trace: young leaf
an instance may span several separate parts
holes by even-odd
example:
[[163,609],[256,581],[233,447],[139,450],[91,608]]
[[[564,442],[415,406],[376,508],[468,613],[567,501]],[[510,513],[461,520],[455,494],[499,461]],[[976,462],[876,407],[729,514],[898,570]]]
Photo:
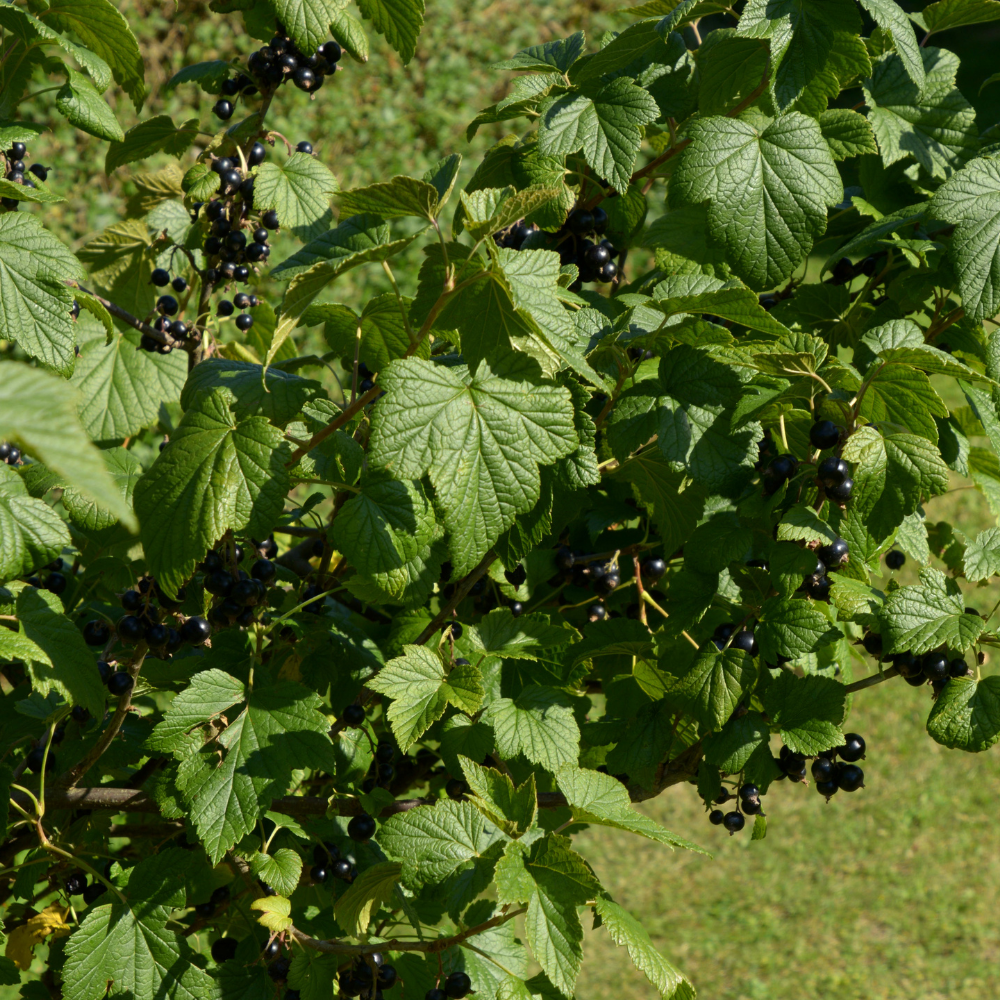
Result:
[[372,919],[383,905],[388,905],[393,896],[403,868],[402,864],[397,862],[382,862],[367,869],[355,878],[345,893],[337,899],[334,910],[339,924],[352,936],[365,935]]
[[459,757],[464,776],[474,796],[473,803],[487,819],[496,824],[505,834],[516,839],[526,833],[534,823],[537,813],[537,799],[534,774],[516,788],[509,776],[495,769],[481,766],[465,757]]
[[281,895],[289,897],[298,885],[303,865],[301,854],[296,851],[286,848],[280,848],[272,854],[258,853],[251,860],[251,870],[256,877],[270,885]]
[[56,96],[56,107],[76,128],[102,139],[120,142],[124,140],[124,133],[117,119],[102,96],[86,77],[81,74],[70,71],[67,81]]

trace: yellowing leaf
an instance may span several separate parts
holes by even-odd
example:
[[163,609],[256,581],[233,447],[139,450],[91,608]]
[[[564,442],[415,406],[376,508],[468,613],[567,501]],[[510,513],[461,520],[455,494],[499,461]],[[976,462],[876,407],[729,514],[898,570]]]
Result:
[[372,917],[383,904],[387,904],[391,898],[402,871],[402,864],[397,862],[387,862],[374,865],[359,875],[348,889],[335,903],[335,914],[338,922],[349,935],[358,936],[366,932]]
[[70,911],[68,907],[63,907],[58,904],[52,904],[40,913],[32,917],[24,924],[16,928],[10,933],[5,950],[6,957],[11,959],[22,970],[27,971],[32,963],[34,945],[42,943],[48,936],[59,937],[70,935],[72,928],[65,921]]
[[278,896],[270,896],[255,900],[251,904],[251,909],[262,912],[257,921],[273,934],[282,933],[292,925],[290,914],[291,903],[288,899]]

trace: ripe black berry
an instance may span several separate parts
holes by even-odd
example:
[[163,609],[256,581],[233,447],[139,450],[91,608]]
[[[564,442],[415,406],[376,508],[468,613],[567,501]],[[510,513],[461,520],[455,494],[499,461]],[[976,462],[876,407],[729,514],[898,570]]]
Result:
[[284,957],[280,957],[271,962],[268,966],[268,974],[271,979],[276,982],[286,982],[291,963],[289,959]]
[[165,287],[170,281],[170,276],[167,270],[161,268],[157,268],[152,271],[151,279],[152,284],[158,287]]
[[866,651],[871,655],[877,657],[881,655],[883,648],[883,642],[881,634],[873,632],[868,632],[863,639],[863,645]]
[[722,825],[724,818],[723,810],[717,809],[710,812],[709,817],[710,822],[714,825]]
[[585,263],[594,268],[599,269],[611,259],[610,255],[605,247],[598,244],[588,247],[583,254]]
[[238,230],[230,232],[227,236],[225,241],[227,246],[232,250],[238,252],[244,249],[247,243],[247,239],[246,234]]
[[846,503],[851,497],[854,483],[852,478],[847,478],[839,486],[827,487],[825,492],[828,497],[834,501]]
[[833,761],[819,756],[813,763],[811,767],[811,772],[815,780],[820,782],[831,781],[834,777],[836,773],[836,766]]
[[821,461],[817,467],[817,476],[826,488],[840,486],[847,478],[850,472],[850,468],[847,462],[835,456],[829,456]]
[[738,649],[752,656],[758,655],[758,645],[753,633],[746,629],[742,629],[733,635],[730,645],[730,648]]
[[360,843],[367,842],[374,834],[376,830],[376,823],[374,819],[366,813],[362,813],[353,817],[348,824],[348,836],[353,840]]
[[734,811],[726,814],[723,819],[723,824],[726,830],[732,835],[742,830],[745,825],[745,818],[740,812]]
[[172,289],[179,294],[187,290],[188,284],[185,278],[179,276],[174,278],[171,284]]
[[838,567],[846,561],[849,555],[849,547],[847,542],[842,538],[838,537],[832,542],[817,549],[817,556],[825,565],[829,569],[834,569]]
[[261,224],[269,230],[276,230],[280,228],[280,223],[277,211],[272,209],[264,213],[261,218]]
[[898,550],[892,550],[886,554],[885,559],[887,567],[891,570],[898,570],[902,568],[906,560],[904,553]]
[[971,670],[966,662],[963,658],[956,658],[951,660],[949,670],[950,677],[964,677],[971,675]]
[[22,160],[27,153],[27,148],[24,142],[13,142],[10,148],[10,157],[14,160]]
[[796,460],[791,455],[780,455],[769,462],[762,474],[766,487],[771,492],[776,491],[782,483],[794,475],[796,467]]
[[116,631],[120,641],[127,644],[133,645],[139,642],[143,636],[143,626],[140,620],[136,617],[130,615],[120,618],[116,626]]
[[342,49],[338,42],[334,41],[327,41],[319,50],[322,54],[324,58],[328,63],[333,64],[337,63],[342,57]]
[[393,987],[397,980],[397,971],[392,965],[384,964],[378,968],[377,985],[383,989],[389,989]]
[[56,595],[62,594],[66,589],[68,582],[66,576],[61,573],[53,572],[48,575],[45,582],[45,589]]
[[828,800],[840,789],[835,778],[830,780],[817,781],[815,786],[817,791],[825,796]]
[[811,427],[809,437],[812,444],[816,449],[824,450],[835,447],[840,439],[840,428],[830,420],[822,420],[817,422]]
[[461,800],[463,796],[468,790],[466,783],[460,779],[452,778],[446,783],[445,790],[448,797],[457,800]]
[[105,886],[100,881],[96,881],[86,887],[83,893],[83,899],[85,904],[89,906],[102,896],[106,890]]
[[239,292],[234,296],[233,303],[235,307],[242,310],[248,308],[250,303],[250,298],[248,294],[244,292]]
[[248,330],[252,327],[254,322],[253,317],[248,314],[240,314],[235,321],[236,326],[239,330],[244,331]]
[[234,168],[221,175],[221,181],[222,187],[231,192],[239,188],[243,180],[242,175],[239,170]]
[[588,616],[590,621],[600,621],[605,619],[607,615],[607,608],[601,603],[597,602],[589,606],[588,611]]
[[236,96],[239,91],[239,87],[235,79],[228,78],[221,84],[221,94],[228,97]]
[[449,974],[444,983],[444,992],[452,1000],[461,1000],[471,992],[472,987],[471,978],[464,972],[456,971]]
[[170,295],[163,295],[157,300],[156,307],[159,312],[165,315],[171,316],[176,314],[179,308],[179,304],[176,298]]
[[151,649],[161,649],[166,645],[169,640],[169,629],[164,625],[159,623],[155,623],[144,629],[144,638]]
[[217,310],[217,315],[221,317],[227,317],[233,314],[234,310],[234,303],[228,300],[222,300],[218,303]]
[[310,870],[310,877],[314,883],[322,883],[326,881],[330,874],[326,867],[319,865],[315,865]]
[[237,282],[244,283],[249,280],[250,272],[248,267],[240,265],[234,269],[234,278]]
[[329,867],[330,873],[337,879],[345,880],[350,878],[352,870],[351,863],[345,859],[338,859],[331,862]]
[[593,231],[599,234],[605,233],[608,223],[608,216],[606,211],[602,207],[598,206],[592,210],[593,223],[592,224]]
[[[276,939],[270,942],[265,948],[263,954],[266,959],[273,959],[280,955],[281,951],[281,943]],[[271,886],[266,883],[261,882],[260,886],[267,896],[273,896],[275,893]]]
[[816,574],[805,579],[805,586],[806,590],[810,597],[816,600],[827,602],[829,599],[831,587],[831,582],[827,576]]
[[110,694],[117,697],[124,695],[132,689],[134,682],[133,678],[126,672],[120,671],[115,673],[109,678],[107,686]]
[[365,710],[362,706],[355,704],[350,704],[345,708],[342,716],[347,727],[356,728],[364,723],[366,716]]
[[267,559],[259,559],[252,565],[250,573],[253,578],[265,584],[267,584],[275,578],[277,572],[274,563]]
[[594,216],[590,211],[583,209],[576,209],[568,217],[566,223],[566,229],[571,233],[578,236],[582,236],[592,231],[594,226]]
[[252,167],[261,164],[264,160],[266,156],[266,148],[261,142],[255,142],[247,155],[247,164]]
[[864,773],[861,768],[853,764],[839,765],[838,775],[836,780],[839,788],[847,792],[852,792],[864,786]]
[[759,798],[760,794],[758,787],[750,783],[740,786],[738,793],[741,801],[746,801]]
[[233,261],[225,261],[220,266],[219,271],[221,276],[228,281],[234,279],[237,267]]
[[238,942],[233,938],[221,938],[213,943],[211,949],[211,954],[212,958],[216,963],[221,964],[235,957],[238,945]]
[[838,748],[838,753],[842,760],[851,763],[858,761],[864,757],[866,747],[864,739],[859,735],[855,733],[847,733],[845,736],[845,743]]
[[221,99],[214,105],[213,110],[217,117],[224,121],[229,120],[232,116],[234,112],[234,106],[228,99]]
[[72,896],[81,895],[87,887],[87,883],[86,876],[82,873],[78,872],[70,875],[66,880],[64,884],[67,895]]
[[942,679],[949,676],[950,668],[950,664],[947,657],[944,653],[931,651],[925,655],[922,663],[924,676],[929,680]]
[[654,581],[658,580],[664,576],[667,568],[664,559],[657,557],[652,557],[645,560],[642,565],[642,571],[643,575]]
[[102,684],[106,684],[114,672],[112,667],[105,661],[102,660],[97,662],[97,667]]
[[614,261],[610,260],[603,264],[599,271],[597,276],[598,280],[604,283],[610,282],[617,276],[618,272],[617,264]]

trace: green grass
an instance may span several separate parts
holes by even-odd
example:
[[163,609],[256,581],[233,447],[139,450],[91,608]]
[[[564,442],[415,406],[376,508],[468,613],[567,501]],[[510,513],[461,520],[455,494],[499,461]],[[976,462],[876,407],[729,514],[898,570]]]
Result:
[[[577,837],[577,843],[615,899],[643,921],[661,952],[687,973],[707,1000],[798,1000],[814,997],[862,1000],[995,1000],[1000,940],[993,889],[1000,879],[995,793],[1000,773],[1000,754],[971,755],[945,749],[928,738],[923,726],[931,704],[929,688],[914,689],[897,678],[856,695],[850,725],[867,739],[866,788],[851,795],[840,793],[828,804],[812,788],[780,782],[763,798],[769,822],[766,840],[751,844],[748,832],[732,838],[709,823],[693,785],[676,786],[642,808],[670,829],[713,851],[714,860],[665,848],[626,834],[594,828]],[[587,931],[584,969],[578,987],[579,997],[655,998],[655,992],[602,930]]]

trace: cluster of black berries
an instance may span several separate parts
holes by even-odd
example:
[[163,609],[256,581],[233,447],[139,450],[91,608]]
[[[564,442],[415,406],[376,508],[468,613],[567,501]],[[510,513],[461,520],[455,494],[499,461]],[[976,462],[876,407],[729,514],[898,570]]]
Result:
[[866,257],[856,265],[851,262],[849,258],[844,257],[839,260],[832,270],[830,278],[826,279],[826,283],[832,285],[845,285],[861,274],[868,277],[874,276],[881,259],[886,254],[877,254]]
[[762,813],[761,794],[756,785],[745,783],[739,787],[737,796],[733,796],[725,787],[714,800],[715,804],[724,804],[734,797],[736,802],[735,808],[727,813],[720,809],[712,810],[709,815],[710,822],[714,825],[722,825],[728,831],[731,836],[743,829],[745,825],[745,815],[754,815]]
[[522,219],[510,226],[493,234],[492,239],[497,247],[520,250],[526,239],[533,233],[538,231],[538,226],[534,224],[528,224]]
[[82,896],[86,904],[90,905],[103,895],[107,890],[105,885],[96,879],[89,885],[86,876],[82,871],[77,871],[70,874],[63,883],[67,896]]
[[758,644],[753,631],[745,627],[738,629],[736,625],[729,623],[719,624],[714,630],[712,639],[718,649],[730,648],[740,650],[755,658],[759,651]]
[[[846,733],[844,745],[819,753],[811,764],[811,772],[816,784],[816,790],[828,800],[840,790],[853,792],[864,786],[864,772],[855,762],[865,757],[866,745],[864,739],[856,733]],[[805,759],[804,755],[794,753],[786,747],[782,747],[779,766],[787,777],[794,781],[804,780]]]
[[[311,54],[305,55],[287,34],[283,26],[279,23],[278,32],[268,44],[250,55],[247,68],[263,92],[270,92],[289,81],[302,91],[312,94],[322,88],[326,77],[334,75],[338,70],[343,48],[335,41],[328,41]],[[224,120],[228,120],[235,110],[229,98],[241,93],[240,87],[224,86],[222,99],[214,106],[215,113]]]
[[325,883],[331,877],[348,882],[352,882],[356,875],[356,869],[349,859],[342,857],[338,847],[329,840],[321,844],[315,845],[313,851],[313,866],[310,870],[310,876],[314,883],[320,884]]
[[799,589],[805,591],[810,597],[824,602],[829,601],[831,585],[828,573],[838,568],[848,561],[850,554],[849,544],[839,536],[831,542],[816,549],[817,562],[814,572],[805,578]]
[[[277,571],[273,562],[265,558],[256,559],[249,573],[241,569],[234,573],[225,566],[223,559],[218,552],[210,551],[199,568],[204,574],[203,585],[205,590],[218,599],[208,615],[208,620],[215,628],[227,628],[231,623],[245,629],[256,621],[256,608],[267,604],[268,586],[274,579]],[[243,553],[242,547],[236,546],[236,563],[241,562]]]
[[364,956],[357,956],[351,968],[340,973],[338,980],[339,995],[348,998],[359,997],[363,1000],[382,1000],[382,991],[390,989],[395,986],[398,980],[398,974],[394,967],[385,963],[381,953],[374,952]]
[[[821,460],[817,467],[817,477],[827,497],[838,503],[846,503],[851,497],[853,489],[853,480],[850,475],[851,471],[849,464],[834,454]],[[810,428],[810,441],[815,448],[822,451],[837,447],[844,436],[840,428],[830,420],[819,420]]]
[[921,686],[929,681],[936,694],[940,693],[950,680],[971,675],[971,669],[963,657],[949,657],[945,646],[918,656],[909,651],[893,655],[890,661],[910,686]]
[[362,785],[362,791],[367,794],[377,787],[388,788],[396,776],[396,769],[393,764],[395,756],[395,749],[390,743],[382,742],[377,746],[367,775]]
[[45,589],[57,595],[64,593],[68,585],[68,580],[63,571],[65,565],[62,558],[58,558],[45,567],[46,573],[44,581],[35,574],[27,579],[28,586]]
[[465,972],[455,971],[447,976],[442,987],[435,987],[426,992],[424,1000],[461,1000],[473,991],[470,977]]
[[618,275],[618,268],[613,258],[618,254],[613,244],[607,239],[597,239],[605,232],[608,222],[607,213],[599,206],[591,210],[579,208],[572,211],[557,236],[561,237],[558,248],[562,265],[575,264],[579,270],[579,277],[569,288],[574,291],[579,291],[583,283],[594,282],[609,283]]
[[[141,349],[151,353],[169,354],[175,347],[184,348],[189,338],[197,342],[198,336],[178,314],[182,307],[174,295],[166,293],[158,298],[155,308],[158,315],[152,327],[165,338],[162,342],[146,334],[142,335],[140,342]],[[155,268],[151,274],[151,282],[155,287],[164,288],[169,285],[179,296],[189,291],[188,281],[180,275],[171,279],[170,273],[165,268]]]
[[19,448],[9,443],[4,442],[0,444],[0,460],[8,465],[17,465],[21,463],[22,454]]
[[[31,178],[26,177],[26,167],[24,161],[28,154],[28,150],[26,144],[22,142],[14,142],[4,154],[5,160],[4,178],[11,183],[19,184],[32,189],[37,187]],[[51,169],[40,164],[33,164],[27,171],[36,178],[44,182]],[[7,210],[16,211],[19,207],[18,198],[0,198],[0,205]]]

